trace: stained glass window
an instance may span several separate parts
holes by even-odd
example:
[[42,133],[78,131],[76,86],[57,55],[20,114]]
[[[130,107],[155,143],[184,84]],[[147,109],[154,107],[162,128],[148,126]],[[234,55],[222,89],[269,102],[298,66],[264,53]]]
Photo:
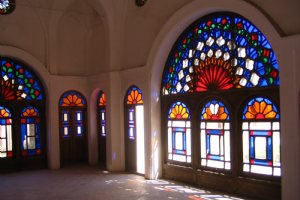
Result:
[[98,112],[99,128],[99,134],[104,137],[106,136],[106,96],[104,92],[100,91],[99,93],[98,100]]
[[9,158],[13,156],[13,152],[12,150],[13,146],[12,137],[12,122],[11,115],[10,111],[6,108],[2,106],[0,106],[0,159],[3,158]]
[[271,46],[265,36],[261,33],[259,29],[246,19],[234,13],[216,13],[202,18],[198,20],[185,30],[174,45],[166,63],[163,75],[163,82],[162,95],[182,93],[200,92],[218,90],[226,90],[230,89],[275,86],[279,86],[279,68],[275,54]]
[[148,0],[135,0],[137,6],[142,7],[140,6],[144,6],[147,1]]
[[15,0],[0,0],[0,15],[4,15],[9,14],[15,9]]
[[230,142],[230,132],[229,113],[227,109],[221,101],[212,100],[207,103],[202,110],[200,120],[200,130],[201,152],[201,165],[204,166],[229,170],[231,169]]
[[245,108],[243,112],[243,119],[244,121],[242,127],[243,131],[242,135],[243,141],[243,171],[245,172],[268,175],[273,176],[281,176],[281,169],[280,146],[280,116],[279,111],[272,101],[266,98],[261,97],[257,97],[249,101]]
[[23,156],[32,155],[40,155],[41,153],[41,139],[40,135],[41,133],[40,120],[40,116],[39,111],[35,108],[31,106],[24,108],[21,114],[21,132],[22,150],[22,154]]
[[188,163],[191,163],[191,128],[190,115],[189,111],[187,107],[184,103],[180,102],[175,102],[177,103],[173,103],[173,104],[169,110],[168,121],[168,134],[167,138],[168,144],[168,160],[173,161]]
[[31,71],[24,67],[24,65],[11,59],[7,58],[0,57],[0,71],[1,75],[0,79],[0,98],[4,100],[43,100],[42,85]]
[[143,104],[143,96],[141,91],[138,87],[134,86],[133,85],[129,91],[128,89],[127,96],[127,103],[128,105]]
[[86,105],[86,101],[84,97],[79,93],[75,91],[70,91],[65,93],[64,93],[62,97],[60,99],[60,103],[59,101],[60,106],[65,107],[74,107],[74,106],[78,107],[82,107]]

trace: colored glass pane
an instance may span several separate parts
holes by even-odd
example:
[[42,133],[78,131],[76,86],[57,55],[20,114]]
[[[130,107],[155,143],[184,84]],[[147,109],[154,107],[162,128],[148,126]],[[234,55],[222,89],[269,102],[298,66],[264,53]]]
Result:
[[144,6],[147,1],[148,0],[135,0],[137,6],[142,7],[140,6]]
[[15,0],[0,0],[0,13],[1,15],[10,14],[15,8]]
[[190,117],[189,111],[187,107],[184,103],[180,102],[177,102],[172,105],[170,110],[169,111],[169,119],[189,119]]
[[105,93],[101,91],[99,94],[99,106],[106,106],[106,97]]
[[39,113],[37,109],[33,107],[29,106],[31,107],[26,107],[24,110],[23,108],[22,115],[20,116],[25,117],[38,117],[39,115]]
[[135,86],[132,86],[128,92],[127,95],[127,103],[128,105],[143,104],[143,96],[141,90]]
[[12,121],[10,112],[7,108],[0,106],[0,158],[8,158],[13,156],[13,151],[12,146],[13,148],[12,136],[13,138],[12,131]]
[[279,119],[279,114],[278,110],[274,104],[269,100],[265,98],[260,97],[256,97],[258,98],[255,98],[250,101],[249,102],[245,108],[243,114],[243,119]]
[[32,72],[23,65],[13,60],[8,58],[4,58],[0,57],[0,70],[1,78],[0,76],[1,81],[0,88],[0,98],[4,100],[42,100],[43,98],[42,90],[43,90],[41,85],[39,81]]
[[0,118],[12,117],[11,116],[10,111],[8,109],[1,106],[0,107]]
[[229,115],[227,109],[222,102],[214,100],[210,101],[209,101],[204,107],[201,114],[201,119],[204,120],[229,120]]
[[237,88],[244,88],[263,87],[279,85],[279,68],[275,54],[265,36],[248,20],[234,13],[216,13],[199,19],[195,22],[183,32],[173,47],[166,63],[163,75],[162,91],[163,95],[182,93],[200,92],[216,90],[225,90]]
[[81,107],[86,106],[86,101],[84,97],[79,93],[74,91],[70,91],[65,93],[64,93],[61,98],[59,104],[63,107],[67,107],[72,106],[70,107],[76,106]]

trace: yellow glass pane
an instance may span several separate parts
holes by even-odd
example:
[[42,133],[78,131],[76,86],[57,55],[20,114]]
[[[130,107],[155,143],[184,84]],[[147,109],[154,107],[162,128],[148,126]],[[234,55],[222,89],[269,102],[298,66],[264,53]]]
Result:
[[272,119],[276,117],[276,112],[272,111],[270,112],[264,116],[266,117],[264,118]]
[[184,113],[182,116],[183,119],[187,119],[189,117],[188,113]]
[[265,115],[272,111],[273,109],[271,105],[267,105],[263,113]]
[[263,101],[263,102],[260,103],[260,108],[259,113],[263,113],[265,109],[267,104]]
[[220,120],[225,120],[227,118],[227,114],[225,113],[223,113],[218,116]]
[[211,110],[208,108],[206,108],[206,112],[209,117],[210,119],[212,115],[212,114]]
[[246,119],[254,119],[255,117],[255,115],[251,114],[253,113],[247,112],[245,115]]
[[255,109],[255,114],[259,113],[260,105],[258,102],[255,102],[253,105],[254,111]]

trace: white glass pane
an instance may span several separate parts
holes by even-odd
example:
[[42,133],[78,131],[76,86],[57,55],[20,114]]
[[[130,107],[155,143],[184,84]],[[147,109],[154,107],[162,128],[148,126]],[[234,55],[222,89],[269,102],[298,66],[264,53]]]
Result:
[[224,130],[229,130],[230,128],[230,123],[224,123]]
[[0,138],[6,138],[6,125],[0,125]]
[[138,106],[136,106],[136,144],[137,168],[137,172],[141,174],[144,174],[145,172],[145,157],[144,132],[144,106],[140,105]]
[[224,135],[225,139],[225,161],[229,161],[231,160],[230,157],[230,133],[229,131],[225,131]]
[[274,172],[273,175],[276,176],[281,176],[281,168],[274,168]]
[[186,127],[186,122],[184,121],[173,121],[173,127]]
[[185,156],[174,154],[173,156],[173,160],[182,162],[186,162],[186,156]]
[[172,128],[168,128],[168,153],[172,153]]
[[224,166],[224,162],[222,161],[208,160],[207,161],[207,166],[217,168],[222,168],[223,170]]
[[186,131],[186,153],[187,155],[191,155],[191,131],[189,127]]
[[191,156],[188,156],[187,159],[187,163],[191,163]]
[[186,122],[186,127],[191,127],[191,122],[189,121]]
[[35,124],[27,124],[26,129],[27,127],[27,136],[35,136]]
[[179,150],[182,150],[183,148],[183,133],[181,132],[175,132],[175,148]]
[[280,132],[273,132],[273,164],[274,166],[278,166],[282,165],[280,163]]
[[248,122],[243,122],[242,127],[243,130],[248,130]]
[[1,152],[5,152],[6,150],[6,139],[0,139],[0,150]]
[[206,137],[205,130],[201,130],[201,158],[206,158],[206,153],[207,155],[206,150]]
[[129,120],[133,120],[133,112],[129,112]]
[[230,170],[231,168],[231,163],[227,162],[225,164],[225,169]]
[[77,119],[78,121],[82,120],[81,117],[81,113],[77,113]]
[[7,145],[8,151],[12,151],[12,132],[11,125],[7,125]]
[[220,145],[219,147],[220,143],[219,136],[215,135],[211,135],[210,138],[210,146],[211,154],[218,155],[220,154]]
[[221,122],[207,122],[207,127],[205,128],[210,129],[219,129],[217,130],[223,129],[223,123]]
[[77,126],[77,133],[78,135],[82,134],[82,128],[79,126]]
[[243,131],[243,162],[249,163],[249,132],[247,131]]
[[169,154],[168,157],[169,160],[172,160],[172,154]]
[[201,122],[200,128],[203,129],[205,129],[205,122]]
[[101,114],[101,119],[104,120],[105,120],[105,115],[103,111]]
[[272,167],[262,166],[255,165],[251,165],[251,171],[252,173],[263,174],[268,175],[272,175]]
[[4,153],[0,152],[0,158],[4,158],[8,156],[7,155],[6,152],[2,152]]
[[273,130],[280,130],[280,123],[278,122],[273,122]]
[[253,130],[271,130],[271,122],[250,122],[250,129]]
[[243,167],[243,171],[245,172],[249,172],[250,171],[249,164],[244,164]]
[[35,149],[35,137],[27,137],[28,148],[26,148],[30,150],[31,149]]
[[266,150],[267,140],[266,142],[266,137],[255,137],[255,158],[258,159],[266,159],[267,154]]
[[66,113],[63,114],[63,119],[65,122],[68,121],[68,114]]
[[129,136],[132,137],[133,137],[133,128],[129,128]]
[[206,166],[207,162],[207,160],[206,159],[202,159],[201,161],[201,165],[204,166]]
[[168,123],[168,127],[171,127],[172,125],[172,121],[169,120]]
[[220,136],[220,155],[224,155],[224,146],[223,144],[224,140],[223,142],[224,138],[223,136]]
[[64,127],[64,135],[68,135],[68,127]]
[[105,134],[105,126],[102,126],[102,133]]

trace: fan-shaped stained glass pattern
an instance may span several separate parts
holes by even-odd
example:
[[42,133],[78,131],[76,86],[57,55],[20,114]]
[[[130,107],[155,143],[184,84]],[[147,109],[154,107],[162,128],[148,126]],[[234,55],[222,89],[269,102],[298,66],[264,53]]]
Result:
[[184,103],[180,102],[175,102],[177,103],[174,103],[169,111],[169,119],[189,119],[190,117],[189,110],[188,110],[186,105]]
[[106,97],[105,93],[101,91],[99,94],[98,100],[99,99],[98,105],[101,106],[106,106]]
[[0,159],[3,158],[9,158],[13,156],[13,152],[12,147],[13,149],[12,134],[12,122],[11,115],[10,111],[6,108],[2,106],[0,106]]
[[41,84],[35,76],[31,71],[24,67],[24,65],[12,60],[12,59],[0,57],[0,71],[1,75],[0,80],[1,85],[0,86],[0,98],[4,100],[43,100],[43,90]]
[[41,132],[39,112],[37,108],[30,106],[25,108],[24,108],[21,113],[21,129],[22,149],[22,155],[25,156],[40,155],[41,153]]
[[180,102],[177,102],[173,104],[169,110],[168,131],[168,160],[173,162],[173,161],[177,162],[186,163],[191,163],[191,127],[190,116],[189,111],[187,107],[184,103]]
[[143,96],[141,91],[138,87],[134,86],[132,86],[129,90],[127,94],[127,103],[128,105],[143,104]]
[[200,131],[201,153],[201,166],[230,170],[231,169],[230,142],[230,132],[229,113],[227,109],[224,104],[220,101],[216,100],[212,100],[207,103],[202,110],[200,121],[201,119],[200,126]]
[[86,106],[86,101],[84,97],[79,93],[75,91],[69,91],[65,93],[64,93],[60,99],[59,104],[63,107],[70,107],[68,106],[74,107],[72,106],[82,107]]
[[245,88],[262,87],[279,85],[279,68],[274,51],[266,38],[259,29],[246,19],[234,13],[216,13],[199,19],[183,32],[175,44],[168,58],[163,75],[162,91],[163,95],[191,92],[199,92],[215,90],[225,90],[235,88]]
[[10,14],[15,8],[15,0],[0,0],[0,15]]
[[260,97],[258,97],[251,100],[246,106],[243,113],[243,117],[244,121],[242,126],[243,132],[242,131],[243,143],[243,170],[244,172],[274,176],[281,176],[280,139],[280,116],[278,111],[275,105],[268,99]]
[[243,114],[243,119],[249,120],[254,119],[279,119],[280,116],[279,115],[278,109],[276,107],[269,99],[259,97],[254,99],[253,99],[250,101],[249,102],[245,108]]
[[201,120],[229,120],[229,116],[227,108],[226,108],[222,102],[215,100],[211,100],[213,101],[209,101],[204,107],[201,114]]

